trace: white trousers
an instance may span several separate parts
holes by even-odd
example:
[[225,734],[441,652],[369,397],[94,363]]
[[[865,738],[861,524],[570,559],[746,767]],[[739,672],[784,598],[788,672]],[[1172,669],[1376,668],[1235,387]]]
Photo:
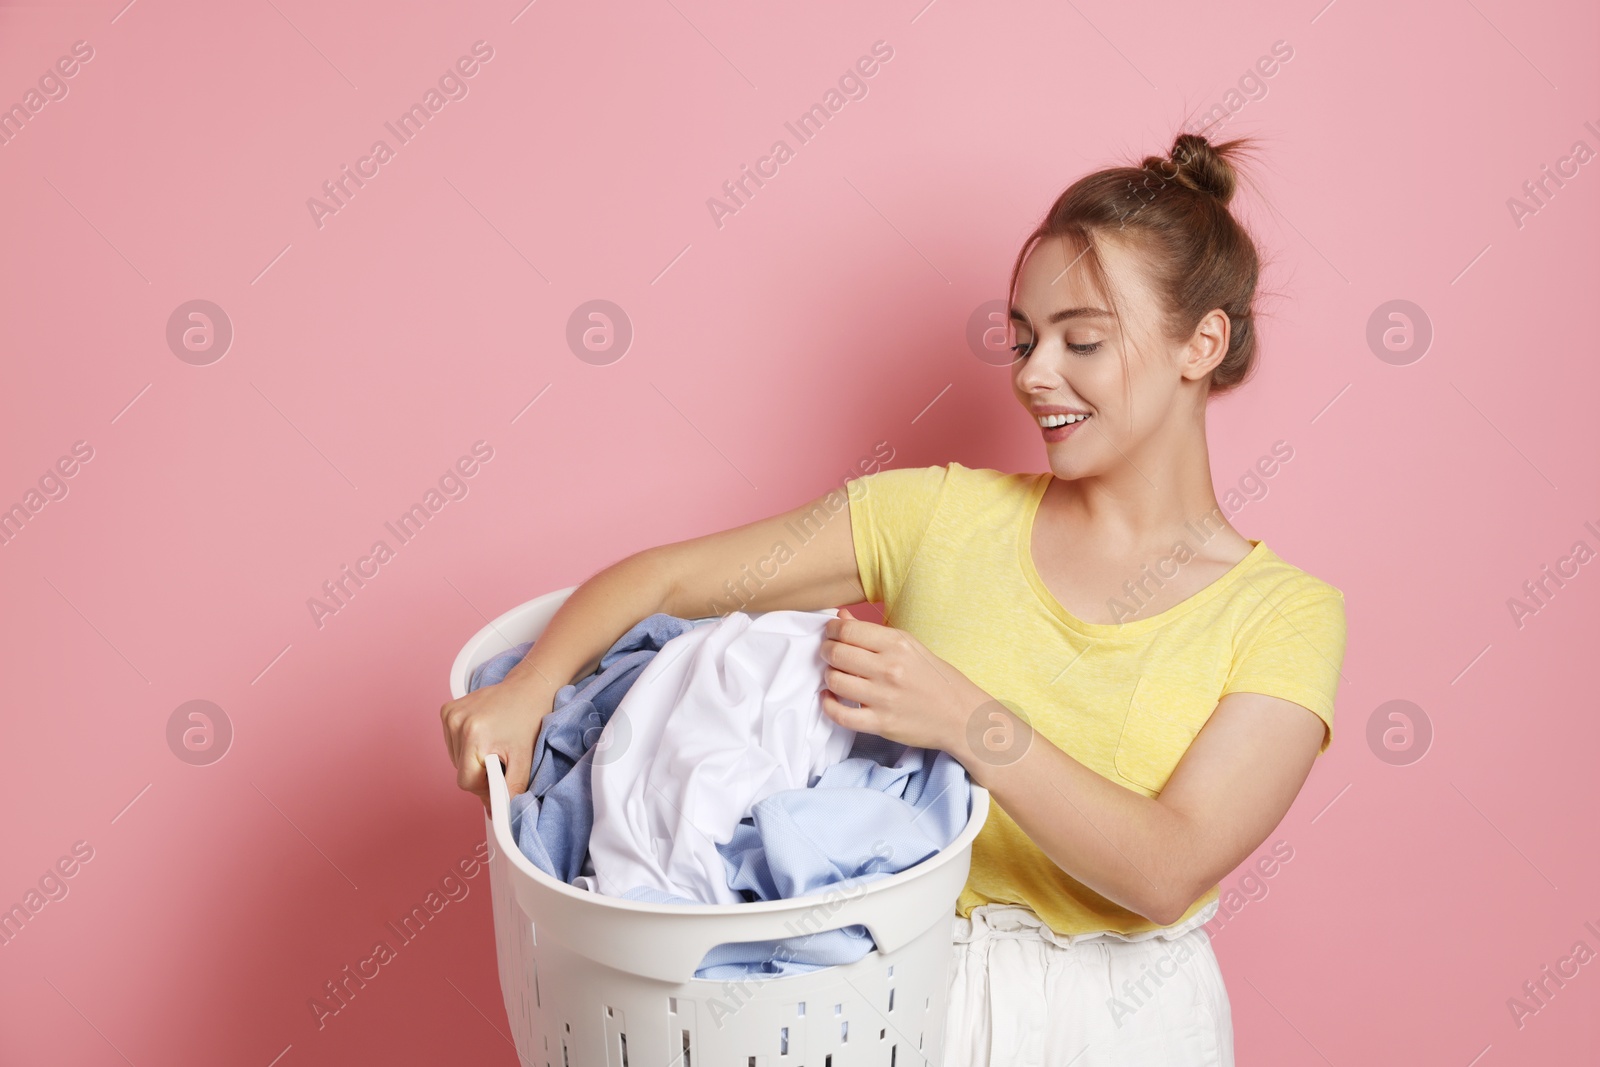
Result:
[[944,1041],[944,1067],[1234,1067],[1230,1001],[1207,932],[1200,927],[1216,913],[1215,902],[1180,925],[1128,938],[1109,932],[1065,936],[1052,931],[1032,910],[1022,905],[988,904],[974,908],[970,918],[955,917],[955,955]]

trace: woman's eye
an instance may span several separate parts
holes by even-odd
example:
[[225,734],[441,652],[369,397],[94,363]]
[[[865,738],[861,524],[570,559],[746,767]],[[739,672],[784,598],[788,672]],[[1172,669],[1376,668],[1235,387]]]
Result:
[[1014,353],[1017,353],[1017,359],[1024,358],[1031,352],[1033,345],[1031,342],[1020,342],[1010,347]]
[[1068,344],[1069,349],[1080,355],[1087,355],[1092,353],[1098,349],[1104,342],[1094,342],[1086,344]]

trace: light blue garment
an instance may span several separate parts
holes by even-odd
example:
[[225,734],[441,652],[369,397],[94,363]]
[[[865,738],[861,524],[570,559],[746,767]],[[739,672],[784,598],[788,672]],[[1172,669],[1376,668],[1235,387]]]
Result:
[[[666,642],[706,620],[686,620],[659,612],[645,618],[620,637],[602,657],[597,670],[576,683],[565,684],[556,693],[550,713],[544,718],[535,745],[528,789],[510,799],[511,830],[521,852],[540,869],[569,884],[582,873],[593,822],[593,806],[590,775],[594,757],[593,748],[610,717],[637,676]],[[502,681],[533,645],[528,641],[481,664],[471,675],[469,691]]]
[[[898,873],[938,853],[959,835],[970,817],[971,781],[964,767],[945,752],[908,746],[859,731],[848,758],[825,769],[810,787],[777,791],[755,804],[727,843],[716,846],[727,867],[730,885],[748,902],[817,895],[820,907],[806,929],[784,939],[718,944],[705,955],[695,975],[713,979],[800,974],[859,960],[876,947],[864,925],[825,930],[826,902],[849,894],[852,888]],[[583,873],[594,820],[590,775],[596,741],[630,686],[657,652],[673,638],[713,619],[686,620],[660,613],[647,617],[623,635],[601,659],[599,669],[577,683],[561,687],[537,737],[529,788],[511,799],[511,830],[521,852],[540,869],[570,885]],[[533,645],[530,641],[492,658],[473,671],[468,691],[501,681]],[[623,894],[627,899],[698,906],[705,903],[644,886]]]
[[[729,865],[729,885],[760,900],[790,899],[857,882],[871,881],[907,869],[940,852],[967,824],[972,790],[966,769],[947,753],[897,744],[871,734],[859,734],[851,757],[827,768],[810,788],[779,791],[753,805],[750,818],[736,827],[733,839],[717,848]],[[866,750],[869,744],[880,752],[889,748],[890,760]]]
[[[720,943],[708,951],[695,971],[695,977],[717,979],[755,976],[774,977],[811,972],[835,965],[855,962],[874,949],[874,944],[866,928],[860,924],[774,940]],[[625,898],[649,902],[702,906],[707,904],[647,886],[640,886],[624,894]]]
[[[804,923],[813,929],[784,939],[720,944],[707,953],[695,973],[699,979],[791,975],[858,960],[876,947],[861,924],[826,930],[826,902],[850,895],[852,889],[902,871],[937,854],[960,834],[970,817],[971,783],[965,768],[946,752],[912,747],[860,732],[850,757],[825,769],[810,788],[782,790],[758,801],[727,843],[717,846],[729,870],[729,885],[750,901],[819,896],[817,915]],[[624,895],[632,899],[687,904],[700,903],[643,886]]]

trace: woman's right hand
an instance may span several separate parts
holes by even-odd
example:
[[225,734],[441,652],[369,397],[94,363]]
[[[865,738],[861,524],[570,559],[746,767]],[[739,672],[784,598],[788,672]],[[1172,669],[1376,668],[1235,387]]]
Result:
[[526,791],[531,771],[534,745],[544,716],[552,710],[555,692],[536,675],[530,681],[511,678],[470,692],[441,706],[441,716],[448,753],[457,770],[459,788],[478,795],[487,814],[490,808],[485,758],[491,753],[499,755],[511,797]]

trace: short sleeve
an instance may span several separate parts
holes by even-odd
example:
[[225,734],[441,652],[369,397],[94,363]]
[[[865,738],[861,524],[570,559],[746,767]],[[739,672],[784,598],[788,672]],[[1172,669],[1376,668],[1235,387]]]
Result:
[[945,466],[880,470],[845,482],[849,503],[851,531],[860,579],[867,601],[892,605],[907,580],[912,563],[935,514],[950,471]]
[[1330,586],[1324,591],[1301,597],[1283,606],[1269,606],[1261,622],[1239,647],[1221,695],[1233,692],[1251,692],[1282,698],[1306,707],[1325,722],[1325,733],[1318,755],[1326,751],[1332,740],[1334,705],[1346,643],[1346,627],[1343,594]]

